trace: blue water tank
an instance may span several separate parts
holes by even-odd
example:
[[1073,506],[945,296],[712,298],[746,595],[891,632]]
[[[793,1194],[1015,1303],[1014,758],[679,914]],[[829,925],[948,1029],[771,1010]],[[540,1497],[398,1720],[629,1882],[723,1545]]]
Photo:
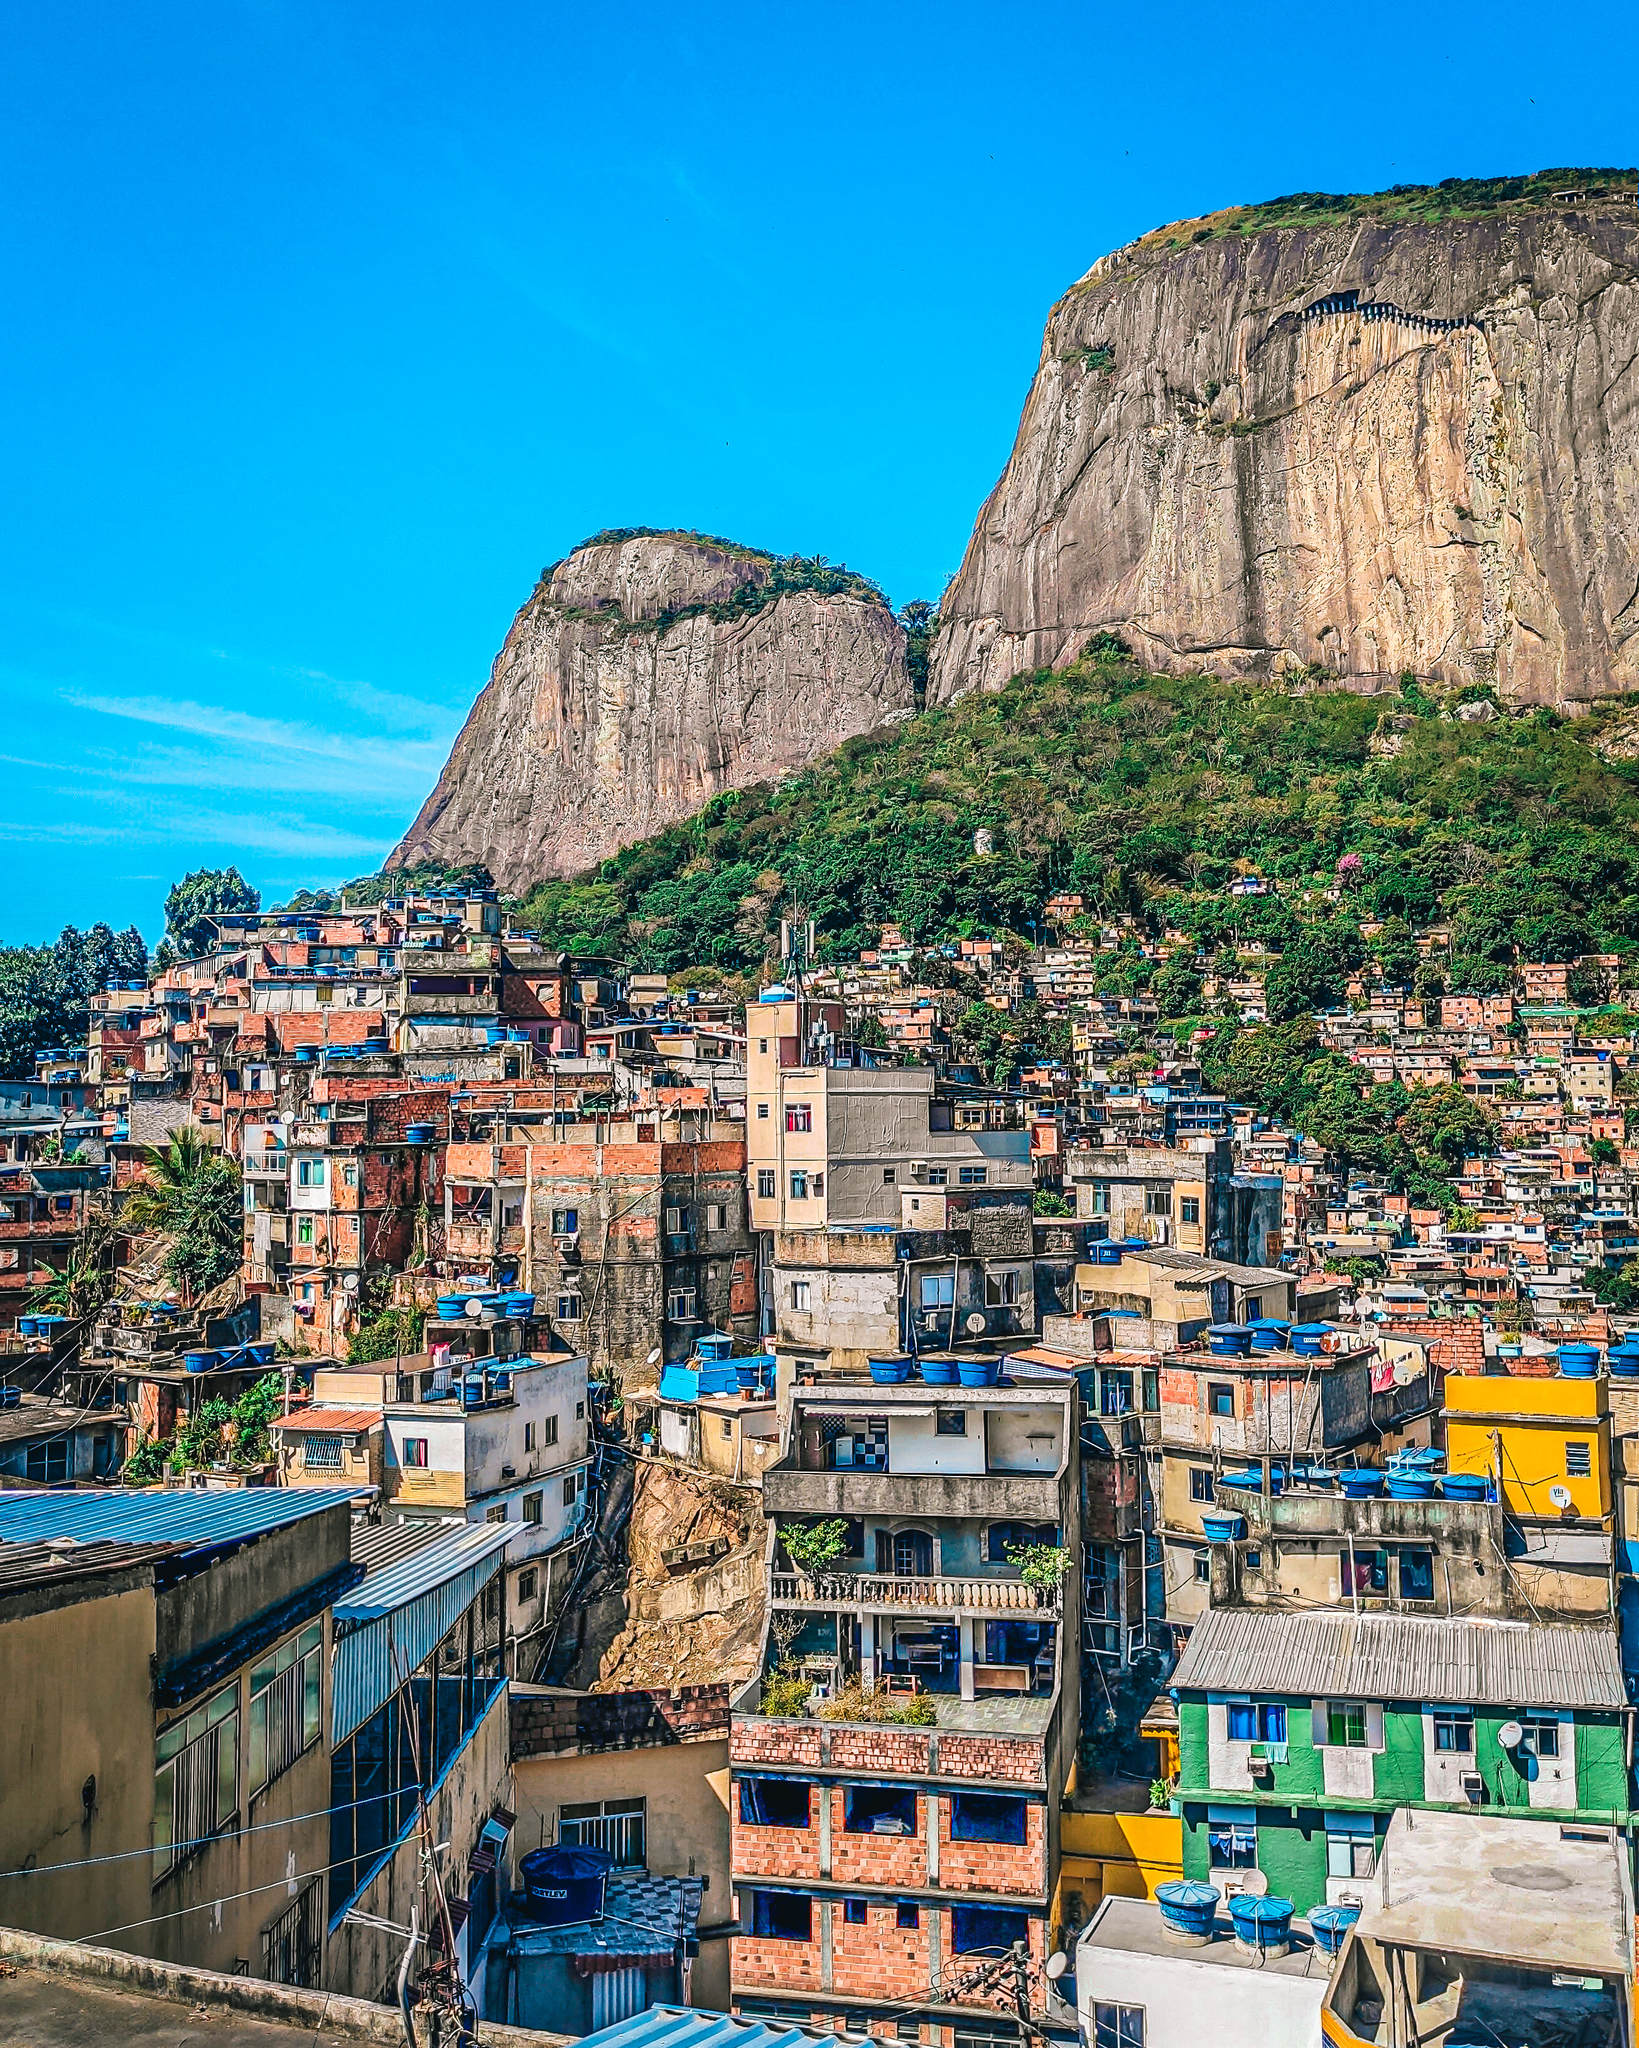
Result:
[[592,1846],[560,1845],[527,1853],[521,1860],[520,1869],[527,1916],[542,1925],[568,1925],[599,1919],[603,1916],[606,1880],[614,1859],[610,1851]]
[[1359,1920],[1362,1908],[1358,1903],[1340,1903],[1316,1907],[1309,1913],[1309,1924],[1317,1946],[1328,1955],[1336,1954],[1340,1949],[1348,1929]]
[[1182,1880],[1164,1883],[1158,1886],[1155,1894],[1164,1927],[1173,1937],[1205,1944],[1211,1938],[1220,1894],[1215,1886],[1196,1880]]
[[1316,1322],[1293,1325],[1290,1334],[1291,1348],[1301,1356],[1318,1356],[1321,1352],[1323,1340],[1332,1334],[1332,1324]]
[[1599,1346],[1591,1344],[1565,1344],[1558,1347],[1558,1366],[1562,1376],[1587,1379],[1597,1376],[1599,1361]]
[[1245,1946],[1260,1950],[1283,1950],[1289,1945],[1294,1906],[1290,1900],[1273,1896],[1257,1896],[1240,1893],[1229,1899],[1229,1911],[1236,1936]]
[[1209,1350],[1212,1355],[1230,1357],[1248,1357],[1252,1350],[1254,1333],[1249,1326],[1235,1323],[1210,1324],[1207,1331]]

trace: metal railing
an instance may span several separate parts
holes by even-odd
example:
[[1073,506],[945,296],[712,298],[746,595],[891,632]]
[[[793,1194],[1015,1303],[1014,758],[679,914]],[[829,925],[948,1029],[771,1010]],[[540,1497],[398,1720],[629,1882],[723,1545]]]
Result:
[[821,1573],[810,1579],[794,1574],[775,1574],[771,1577],[771,1593],[775,1605],[836,1607],[840,1605],[915,1612],[932,1610],[953,1611],[1010,1612],[1056,1615],[1062,1611],[1062,1588],[1033,1586],[1015,1578],[925,1578],[878,1574]]

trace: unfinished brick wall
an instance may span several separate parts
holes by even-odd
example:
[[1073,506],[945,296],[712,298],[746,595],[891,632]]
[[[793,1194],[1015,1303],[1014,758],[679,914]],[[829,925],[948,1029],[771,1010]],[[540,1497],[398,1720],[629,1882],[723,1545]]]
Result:
[[639,1689],[603,1694],[510,1694],[511,1753],[519,1758],[668,1745],[693,1739],[720,1738],[729,1731],[728,1684],[721,1683],[662,1690]]
[[767,1990],[778,1992],[801,1989],[816,1991],[823,1989],[822,1951],[818,1936],[819,1908],[816,1901],[813,1910],[815,1937],[808,1942],[762,1938],[739,1933],[731,1941],[731,1978],[736,1991]]
[[846,1831],[846,1787],[822,1788],[821,1795],[831,1802],[831,1876],[833,1881],[913,1891],[925,1889],[930,1882],[926,1842],[927,1798],[918,1794],[915,1803],[915,1833],[906,1836]]
[[883,2003],[913,2002],[928,1997],[933,1911],[920,1909],[916,1928],[898,1927],[896,1901],[867,1900],[864,1925],[847,1923],[843,1899],[835,1900],[832,1913],[832,1987],[839,1995],[873,1999]]
[[809,1788],[809,1822],[806,1828],[747,1824],[740,1819],[737,1794],[731,1805],[731,1868],[737,1878],[780,1880],[815,1880],[822,1877],[817,1799],[826,1797],[824,1788]]
[[1048,1890],[1048,1861],[1045,1804],[1032,1801],[1026,1805],[1026,1840],[1021,1844],[962,1841],[952,1838],[951,1801],[947,1797],[938,1801],[940,1886],[950,1890],[969,1889],[1044,1898]]

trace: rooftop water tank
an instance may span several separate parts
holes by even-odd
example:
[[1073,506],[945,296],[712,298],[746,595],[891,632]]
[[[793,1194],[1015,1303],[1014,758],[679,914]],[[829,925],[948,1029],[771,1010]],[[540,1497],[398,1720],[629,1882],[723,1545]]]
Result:
[[560,1845],[531,1852],[522,1857],[520,1867],[527,1915],[537,1923],[550,1926],[569,1925],[602,1918],[606,1880],[614,1858],[609,1851],[594,1846]]
[[1220,1323],[1207,1326],[1208,1348],[1212,1355],[1227,1357],[1245,1357],[1251,1354],[1253,1343],[1253,1331],[1248,1325],[1235,1323]]
[[1229,1910],[1237,1941],[1245,1948],[1271,1957],[1285,1954],[1290,1948],[1291,1925],[1294,1909],[1292,1901],[1282,1898],[1238,1893],[1229,1900]]
[[701,1359],[722,1359],[731,1355],[733,1337],[727,1332],[709,1331],[701,1334],[697,1340],[696,1348]]
[[1329,1323],[1316,1323],[1293,1324],[1290,1334],[1291,1348],[1301,1356],[1320,1356],[1324,1339],[1332,1335],[1332,1327]]
[[1597,1377],[1600,1353],[1597,1344],[1564,1344],[1559,1346],[1557,1356],[1561,1376],[1588,1379]]
[[1220,1894],[1216,1887],[1198,1880],[1182,1880],[1164,1883],[1158,1886],[1155,1894],[1165,1934],[1173,1941],[1188,1945],[1206,1945],[1212,1938]]
[[1360,1904],[1351,1902],[1326,1905],[1314,1908],[1309,1915],[1309,1925],[1317,1945],[1325,1954],[1335,1955],[1340,1949],[1348,1929],[1359,1920],[1362,1908]]

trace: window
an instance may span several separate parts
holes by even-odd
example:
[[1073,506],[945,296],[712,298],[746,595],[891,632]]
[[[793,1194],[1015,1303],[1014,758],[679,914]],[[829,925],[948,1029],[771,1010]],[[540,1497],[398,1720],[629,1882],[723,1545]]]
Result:
[[1366,1715],[1364,1705],[1358,1702],[1330,1701],[1326,1706],[1326,1745],[1332,1747],[1363,1749],[1367,1747]]
[[1020,1275],[1015,1268],[996,1273],[987,1271],[985,1275],[985,1306],[990,1307],[1014,1307],[1018,1304],[1020,1292]]
[[849,1785],[844,1788],[844,1832],[856,1834],[907,1836],[916,1834],[918,1797],[913,1789],[873,1785]]
[[507,1519],[507,1504],[503,1502],[487,1508],[485,1515],[485,1523],[494,1524],[504,1523]]
[[524,1425],[524,1448],[525,1452],[533,1451],[536,1447],[536,1424],[532,1421],[526,1421]]
[[522,1522],[527,1525],[539,1525],[542,1521],[542,1507],[544,1496],[542,1492],[537,1491],[523,1496],[522,1503]]
[[773,1199],[776,1195],[776,1177],[773,1169],[759,1169],[757,1175],[757,1193],[760,1199]]
[[294,1635],[252,1671],[250,1684],[248,1794],[253,1797],[287,1770],[319,1737],[323,1622],[314,1622],[298,1635]]
[[582,1300],[577,1292],[566,1292],[558,1294],[556,1311],[557,1319],[564,1322],[577,1322],[582,1319],[583,1311]]
[[1256,1868],[1256,1811],[1253,1807],[1208,1807],[1208,1829],[1209,1865],[1212,1870]]
[[807,1199],[809,1191],[808,1184],[808,1175],[805,1171],[793,1170],[789,1176],[789,1191],[792,1199]]
[[668,1318],[675,1322],[695,1321],[696,1289],[673,1289],[668,1296]]
[[955,1953],[1004,1953],[1018,1940],[1029,1940],[1029,1915],[1022,1910],[975,1906],[956,1906],[951,1909],[952,1948]]
[[811,1283],[806,1280],[797,1280],[790,1284],[790,1306],[795,1312],[806,1313],[811,1309]]
[[1560,1722],[1557,1716],[1549,1714],[1527,1714],[1520,1716],[1523,1734],[1520,1749],[1541,1759],[1548,1758],[1557,1759],[1560,1755]]
[[1287,1717],[1285,1704],[1280,1702],[1231,1701],[1227,1709],[1227,1738],[1232,1741],[1254,1741],[1264,1743],[1284,1743],[1287,1738]]
[[1327,1873],[1329,1878],[1370,1878],[1375,1872],[1377,1849],[1373,1818],[1367,1814],[1329,1814],[1324,1815],[1327,1844]]
[[429,1440],[424,1438],[405,1438],[400,1461],[404,1468],[425,1469],[428,1464]]
[[1190,1497],[1193,1503],[1211,1503],[1214,1498],[1213,1473],[1210,1468],[1196,1466],[1190,1468]]
[[933,1188],[944,1188],[948,1181],[948,1173],[946,1168],[942,1166],[930,1166],[927,1170],[927,1184]]
[[955,1273],[934,1272],[918,1275],[919,1305],[924,1310],[949,1307],[954,1304],[955,1284]]
[[896,1181],[896,1169],[892,1166],[885,1166],[882,1171],[883,1185],[893,1186]]
[[958,1171],[958,1185],[963,1186],[981,1186],[987,1184],[988,1170],[986,1166],[961,1166]]
[[227,1830],[238,1813],[239,1716],[237,1683],[231,1685],[157,1736],[156,1749],[154,1839],[157,1876],[162,1877],[187,1861],[207,1840]]
[[914,1901],[900,1900],[896,1903],[896,1928],[903,1930],[916,1930],[920,1923],[919,1905]]
[[1187,1196],[1180,1200],[1180,1220],[1184,1225],[1198,1226],[1200,1221],[1200,1198]]
[[1470,1755],[1474,1752],[1474,1715],[1471,1707],[1464,1706],[1452,1708],[1435,1708],[1432,1715],[1434,1747],[1437,1754]]
[[1433,1551],[1407,1548],[1398,1552],[1398,1572],[1399,1594],[1402,1600],[1432,1602],[1434,1596]]
[[951,1796],[950,1822],[951,1840],[956,1841],[1022,1845],[1026,1842],[1027,1802],[1021,1797],[994,1794],[956,1793]]
[[352,1163],[348,1163],[343,1166],[342,1173],[344,1187],[351,1190],[357,1188],[357,1166]]
[[961,1437],[966,1435],[966,1412],[959,1409],[939,1409],[936,1414],[936,1435]]
[[759,1102],[757,1106],[757,1116],[759,1120],[767,1120],[769,1116],[769,1105],[765,1102]]
[[1170,1185],[1152,1185],[1145,1188],[1145,1214],[1152,1217],[1169,1218],[1172,1214],[1172,1190]]
[[1567,1477],[1589,1477],[1591,1473],[1591,1447],[1587,1441],[1568,1441],[1565,1446],[1565,1471]]
[[530,1567],[519,1573],[516,1590],[517,1598],[520,1604],[532,1603],[536,1599],[538,1591],[538,1568]]
[[314,1219],[310,1216],[300,1216],[297,1222],[297,1245],[311,1248],[315,1241],[315,1228]]
[[707,1230],[714,1233],[723,1231],[727,1225],[727,1210],[725,1205],[720,1203],[708,1203],[706,1207]]
[[28,1444],[25,1457],[25,1477],[35,1483],[58,1483],[69,1478],[70,1446],[68,1437],[60,1435],[45,1441]]
[[1107,1216],[1111,1213],[1110,1184],[1104,1181],[1095,1181],[1090,1184],[1090,1213],[1095,1216]]
[[618,1867],[644,1866],[646,1859],[646,1797],[627,1798],[579,1803],[565,1803],[559,1808],[558,1841],[560,1845],[594,1846],[608,1850]]
[[1235,1396],[1233,1383],[1216,1382],[1208,1384],[1208,1412],[1215,1416],[1233,1418],[1235,1413]]
[[542,1444],[547,1447],[555,1446],[559,1440],[559,1418],[555,1413],[543,1418],[541,1440]]
[[758,1040],[758,1047],[760,1055],[766,1055],[768,1051],[768,1040],[765,1036]]
[[757,1891],[752,1894],[752,1932],[755,1937],[806,1942],[812,1939],[812,1902],[809,1895],[783,1892]]
[[807,1103],[787,1104],[785,1115],[785,1126],[787,1133],[808,1133],[812,1131],[812,1105]]
[[566,1208],[554,1208],[552,1214],[552,1235],[562,1237],[570,1237],[577,1236],[579,1231],[578,1209],[571,1207]]
[[573,1506],[577,1494],[576,1479],[575,1474],[570,1474],[563,1480],[563,1504],[567,1506]]
[[291,1904],[261,1933],[263,1979],[305,1988],[318,1988],[323,1954],[325,1927],[322,1886],[317,1881],[307,1886]]
[[1205,1552],[1197,1552],[1194,1557],[1194,1577],[1197,1582],[1205,1583],[1210,1581],[1210,1554]]
[[848,1897],[843,1901],[845,1924],[863,1926],[867,1924],[867,1915],[868,1901],[861,1897]]
[[315,1433],[303,1436],[303,1469],[312,1471],[339,1472],[343,1470],[343,1439],[340,1435]]
[[811,1787],[808,1782],[772,1777],[749,1776],[738,1779],[739,1819],[745,1825],[807,1830],[811,1824]]
[[1093,2027],[1090,2048],[1145,2048],[1145,2022],[1144,2007],[1096,2002],[1093,2008]]
[[325,1163],[322,1159],[302,1158],[297,1161],[297,1185],[301,1188],[322,1188],[325,1184]]
[[1262,1569],[1261,1549],[1254,1547],[1248,1547],[1244,1554],[1244,1564],[1248,1570],[1257,1571]]
[[825,1177],[823,1173],[814,1173],[811,1177],[811,1194],[817,1198],[823,1196],[825,1191]]

